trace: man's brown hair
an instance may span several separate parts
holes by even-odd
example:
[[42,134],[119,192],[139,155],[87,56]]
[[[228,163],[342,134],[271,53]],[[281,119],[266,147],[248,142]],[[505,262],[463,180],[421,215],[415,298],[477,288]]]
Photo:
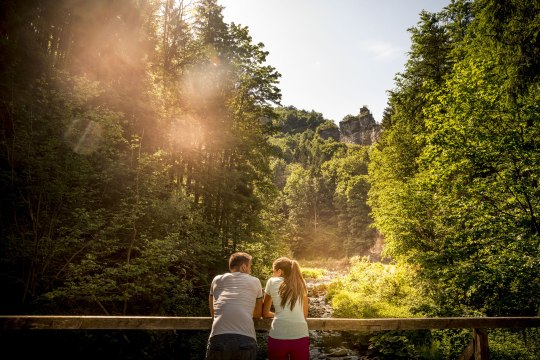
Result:
[[238,252],[231,254],[231,255],[229,259],[229,269],[232,270],[239,270],[242,265],[244,264],[249,265],[250,261],[252,260],[252,256],[247,253],[243,252]]

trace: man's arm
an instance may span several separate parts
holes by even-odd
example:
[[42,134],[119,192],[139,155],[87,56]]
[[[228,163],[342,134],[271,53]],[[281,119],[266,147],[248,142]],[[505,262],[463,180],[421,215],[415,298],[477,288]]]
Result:
[[213,295],[209,295],[209,300],[208,298],[210,312],[212,319],[214,316],[214,306],[213,302],[214,300]]
[[253,312],[253,318],[257,319],[261,318],[262,314],[263,298],[261,297],[262,298],[257,298]]

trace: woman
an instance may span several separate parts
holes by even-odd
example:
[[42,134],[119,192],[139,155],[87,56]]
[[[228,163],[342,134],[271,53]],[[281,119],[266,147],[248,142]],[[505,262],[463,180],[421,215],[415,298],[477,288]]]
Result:
[[[263,303],[263,318],[274,318],[268,337],[268,360],[288,359],[293,360],[309,360],[309,334],[306,320],[308,313],[308,301],[306,284],[301,272],[298,262],[282,256],[273,262],[273,276],[267,281]],[[270,311],[273,303],[275,312]]]

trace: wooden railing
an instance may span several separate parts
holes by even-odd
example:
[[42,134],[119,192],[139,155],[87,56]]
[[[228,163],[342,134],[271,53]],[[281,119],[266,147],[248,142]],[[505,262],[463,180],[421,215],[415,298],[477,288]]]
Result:
[[[472,339],[462,354],[459,360],[487,360],[489,356],[487,329],[502,328],[527,328],[540,327],[540,317],[462,317],[458,318],[389,318],[367,319],[319,318],[307,318],[309,330],[352,331],[374,332],[384,330],[456,329],[465,328],[472,329]],[[25,316],[11,315],[9,316],[0,316],[0,326],[4,331],[11,330],[25,330],[40,329],[73,330],[77,329],[94,330],[210,330],[213,318],[207,317],[170,317],[148,316]],[[259,319],[254,321],[256,330],[269,330],[272,319]]]

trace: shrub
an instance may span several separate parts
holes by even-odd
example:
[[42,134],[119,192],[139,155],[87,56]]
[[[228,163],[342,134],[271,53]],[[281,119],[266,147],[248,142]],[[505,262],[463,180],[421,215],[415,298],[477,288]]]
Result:
[[328,288],[327,299],[331,301],[334,312],[334,316],[339,317],[364,318],[369,317],[414,317],[412,308],[417,308],[422,299],[421,295],[414,282],[414,271],[409,267],[401,265],[387,265],[380,263],[372,263],[366,258],[352,257],[351,266],[347,275],[332,282]]
[[316,280],[321,278],[327,275],[327,271],[325,269],[317,268],[308,268],[304,267],[303,269],[302,267],[302,274],[305,279],[312,279]]

